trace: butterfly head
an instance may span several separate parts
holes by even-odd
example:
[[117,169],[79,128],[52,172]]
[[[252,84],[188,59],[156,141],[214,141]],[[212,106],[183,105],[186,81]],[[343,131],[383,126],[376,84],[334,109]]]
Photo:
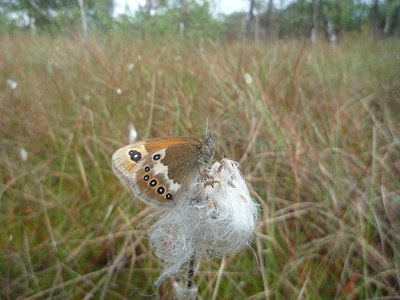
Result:
[[216,140],[216,138],[215,133],[211,132],[206,135],[205,135],[201,144],[200,154],[201,153],[200,159],[200,163],[207,165],[212,161],[215,150]]

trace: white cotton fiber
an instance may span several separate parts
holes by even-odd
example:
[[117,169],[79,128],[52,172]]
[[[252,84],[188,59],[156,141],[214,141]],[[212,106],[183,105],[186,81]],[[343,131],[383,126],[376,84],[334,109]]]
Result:
[[157,255],[164,263],[164,269],[158,280],[157,284],[170,275],[177,274],[182,266],[190,261],[192,257],[199,258],[207,252],[217,256],[228,255],[238,251],[248,244],[252,239],[257,219],[258,206],[251,198],[245,182],[238,168],[238,163],[228,159],[224,159],[215,163],[209,168],[203,171],[198,181],[194,183],[188,194],[188,199],[176,207],[162,213],[150,229],[150,241]]

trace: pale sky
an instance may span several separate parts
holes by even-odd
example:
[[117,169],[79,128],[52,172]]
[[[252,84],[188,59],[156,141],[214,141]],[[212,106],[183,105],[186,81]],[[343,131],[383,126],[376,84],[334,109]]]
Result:
[[[233,12],[240,11],[247,11],[249,6],[249,0],[214,0],[210,1],[215,8],[216,13],[222,13],[229,14]],[[115,0],[115,10],[113,14],[118,15],[125,12],[126,3],[128,4],[131,11],[133,12],[141,5],[145,5],[145,0]]]

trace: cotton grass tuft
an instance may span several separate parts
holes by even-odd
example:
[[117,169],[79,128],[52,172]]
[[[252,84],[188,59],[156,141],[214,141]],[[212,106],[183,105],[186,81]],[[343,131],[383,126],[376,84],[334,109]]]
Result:
[[17,88],[18,84],[17,82],[13,80],[8,78],[6,81],[7,86],[12,90],[15,90]]
[[28,153],[25,148],[20,148],[19,151],[20,157],[22,161],[26,162],[28,159]]
[[201,175],[191,188],[187,196],[188,201],[184,201],[175,208],[157,214],[158,220],[151,226],[149,234],[151,244],[156,254],[164,262],[164,269],[156,282],[157,286],[167,277],[178,274],[183,265],[196,258],[200,258],[207,253],[217,256],[230,255],[240,250],[251,242],[257,220],[258,206],[251,198],[245,182],[238,168],[238,163],[228,159],[224,159],[215,163],[209,168],[203,171]]
[[136,142],[138,134],[136,129],[134,125],[131,122],[128,126],[129,130],[128,139],[130,144],[134,144],[132,143]]

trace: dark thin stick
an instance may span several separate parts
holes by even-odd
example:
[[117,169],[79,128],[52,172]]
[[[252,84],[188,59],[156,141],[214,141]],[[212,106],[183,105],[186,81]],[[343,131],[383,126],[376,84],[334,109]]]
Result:
[[194,268],[195,255],[193,254],[190,259],[189,266],[188,275],[188,279],[187,288],[190,290],[193,284]]

